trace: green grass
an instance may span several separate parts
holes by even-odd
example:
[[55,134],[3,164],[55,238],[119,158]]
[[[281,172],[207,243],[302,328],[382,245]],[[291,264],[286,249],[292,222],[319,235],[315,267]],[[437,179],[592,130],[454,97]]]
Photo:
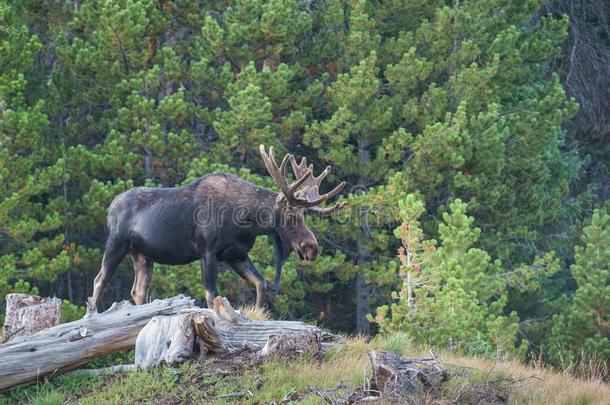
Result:
[[90,374],[85,371],[78,370],[65,375],[61,375],[54,378],[47,382],[40,382],[34,385],[22,388],[17,388],[4,395],[0,395],[0,404],[17,403],[46,404],[62,404],[74,398],[86,395],[100,388],[104,383],[103,378],[99,376]]
[[[349,338],[342,347],[330,350],[321,362],[306,358],[291,362],[272,361],[245,368],[237,361],[238,367],[229,373],[217,371],[226,366],[210,359],[202,363],[186,363],[177,367],[164,367],[150,371],[141,371],[102,376],[90,375],[84,370],[56,377],[47,382],[28,387],[15,389],[0,397],[0,403],[67,404],[76,403],[88,404],[163,403],[241,403],[250,404],[280,401],[287,396],[306,404],[325,403],[311,388],[322,390],[333,388],[343,382],[350,390],[362,387],[371,376],[368,351],[379,348],[397,351],[403,355],[417,357],[427,356],[426,351],[419,348],[405,335],[378,336],[370,342],[357,338]],[[427,403],[450,402],[465,403],[505,401],[516,404],[603,404],[610,395],[610,388],[598,380],[577,380],[570,376],[541,368],[530,367],[513,361],[495,361],[483,358],[455,356],[448,353],[438,353],[443,362],[451,365],[452,378],[443,386],[442,392],[420,398],[418,402]],[[335,394],[340,398],[346,391],[338,390]]]

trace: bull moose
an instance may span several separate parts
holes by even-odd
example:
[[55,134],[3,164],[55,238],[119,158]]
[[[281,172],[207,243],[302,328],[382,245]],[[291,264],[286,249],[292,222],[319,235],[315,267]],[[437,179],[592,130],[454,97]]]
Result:
[[[343,181],[327,194],[319,195],[319,186],[330,170],[330,165],[316,178],[313,174],[313,165],[308,165],[305,157],[298,165],[294,155],[286,154],[278,168],[270,146],[268,154],[260,144],[260,152],[267,170],[280,189],[278,193],[251,183],[239,177],[225,173],[208,174],[185,186],[172,188],[135,187],[118,195],[111,203],[107,217],[108,236],[100,270],[94,281],[93,295],[87,300],[87,313],[96,313],[102,295],[116,268],[127,254],[131,256],[135,274],[132,296],[137,305],[143,304],[150,284],[154,262],[172,265],[186,264],[200,259],[207,304],[211,306],[217,291],[217,270],[219,262],[225,262],[243,278],[256,286],[256,306],[262,306],[268,289],[267,281],[256,269],[248,255],[258,235],[268,234],[274,243],[276,272],[274,290],[278,292],[282,263],[291,251],[295,251],[300,260],[313,261],[318,253],[318,241],[305,222],[304,213],[309,212],[325,217],[343,208],[344,203],[336,203],[333,207],[323,208],[319,205],[337,195],[345,185]],[[289,161],[296,180],[289,185],[286,174]]]

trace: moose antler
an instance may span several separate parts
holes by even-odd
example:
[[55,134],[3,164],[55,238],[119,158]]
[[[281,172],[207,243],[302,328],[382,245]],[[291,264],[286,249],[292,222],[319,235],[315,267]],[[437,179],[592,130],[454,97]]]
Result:
[[278,169],[278,167],[273,154],[273,147],[269,147],[269,154],[266,153],[264,145],[261,144],[259,148],[262,158],[269,173],[279,187],[287,201],[290,205],[297,206],[303,206],[303,201],[295,197],[295,193],[302,184],[313,174],[310,170],[306,172],[289,186],[286,177],[286,169],[288,161],[291,155],[287,154],[283,159]]
[[[280,188],[288,203],[293,206],[303,207],[312,212],[322,216],[329,215],[345,206],[344,202],[335,204],[333,207],[327,208],[318,207],[318,205],[335,196],[342,190],[346,183],[342,182],[331,191],[323,195],[319,195],[319,186],[330,170],[330,165],[317,177],[313,177],[313,165],[307,166],[306,158],[302,159],[300,164],[297,164],[296,160],[292,154],[286,154],[278,168],[273,155],[273,147],[269,147],[269,153],[267,154],[263,145],[260,145],[260,152],[266,167],[272,177]],[[296,180],[289,186],[286,177],[286,169],[288,161],[290,161]]]
[[342,182],[329,192],[323,195],[319,195],[319,188],[321,183],[331,170],[331,166],[327,166],[318,177],[313,177],[313,164],[307,165],[306,157],[303,157],[299,165],[292,154],[289,158],[293,172],[296,178],[303,176],[307,172],[311,172],[312,176],[308,178],[302,185],[296,196],[297,198],[306,200],[310,205],[307,210],[322,216],[326,216],[345,207],[345,202],[336,203],[334,206],[327,208],[318,207],[319,204],[336,196],[344,187],[346,183]]

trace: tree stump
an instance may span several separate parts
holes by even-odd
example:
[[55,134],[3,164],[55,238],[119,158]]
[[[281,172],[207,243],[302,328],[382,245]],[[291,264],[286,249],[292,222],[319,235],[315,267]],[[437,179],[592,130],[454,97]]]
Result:
[[369,357],[373,372],[373,376],[371,380],[372,386],[379,391],[386,394],[410,395],[420,393],[427,389],[435,389],[440,388],[441,382],[447,380],[449,376],[447,371],[440,366],[436,357],[416,359],[402,358],[396,352],[381,350],[369,351]]
[[5,322],[3,328],[3,333],[4,341],[8,342],[18,337],[29,336],[34,334],[42,330],[58,325],[61,317],[61,300],[58,298],[43,298],[39,296],[17,293],[6,295],[6,311]]
[[269,358],[281,359],[285,361],[294,359],[302,356],[306,354],[314,359],[321,359],[324,353],[323,336],[320,331],[313,330],[302,332],[289,332],[270,336],[265,345],[260,351],[261,356]]
[[179,314],[168,317],[154,317],[140,332],[136,340],[135,361],[136,368],[149,369],[158,366],[163,363],[172,365],[186,361],[192,357],[195,340],[195,333],[193,325],[193,319],[194,313]]

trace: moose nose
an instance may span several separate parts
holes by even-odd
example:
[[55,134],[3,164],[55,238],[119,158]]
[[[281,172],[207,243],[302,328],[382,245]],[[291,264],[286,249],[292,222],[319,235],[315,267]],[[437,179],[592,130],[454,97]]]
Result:
[[318,252],[317,244],[310,243],[305,241],[304,241],[300,243],[299,248],[303,260],[312,261],[316,259]]

